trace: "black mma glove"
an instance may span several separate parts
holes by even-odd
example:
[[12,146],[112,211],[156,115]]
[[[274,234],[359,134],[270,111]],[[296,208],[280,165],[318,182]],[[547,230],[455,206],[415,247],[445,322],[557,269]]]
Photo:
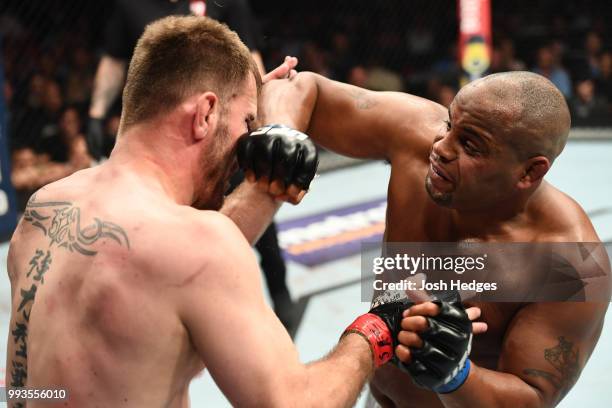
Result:
[[269,181],[281,181],[286,188],[293,184],[306,191],[316,172],[318,164],[318,156],[316,148],[312,141],[302,132],[280,125],[269,125],[258,129],[248,134],[242,135],[237,144],[237,152],[238,164],[243,171],[252,170],[257,180],[261,177],[268,177]]
[[394,355],[394,350],[398,343],[397,337],[401,327],[402,313],[408,308],[415,304],[407,299],[402,300],[386,303],[373,308],[367,313],[357,318],[343,333],[342,337],[349,333],[356,333],[362,336],[369,342],[373,357],[375,367],[379,367],[392,359]]
[[103,119],[101,119],[90,117],[88,122],[86,136],[87,147],[90,155],[98,162],[102,156],[104,144],[104,138]]
[[436,300],[432,302],[440,307],[440,313],[434,317],[426,317],[429,328],[419,334],[423,342],[422,348],[410,348],[412,360],[408,365],[397,359],[393,359],[399,368],[410,374],[416,384],[438,393],[448,393],[454,391],[464,383],[468,376],[471,364],[468,357],[471,350],[472,334],[472,324],[460,300],[461,299],[449,301]]

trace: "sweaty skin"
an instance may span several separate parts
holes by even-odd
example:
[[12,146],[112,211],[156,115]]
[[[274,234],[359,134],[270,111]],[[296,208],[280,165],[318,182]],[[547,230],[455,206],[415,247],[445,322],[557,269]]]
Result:
[[[192,206],[218,209],[235,159],[225,162],[226,146],[230,151],[257,113],[257,88],[252,75],[223,110],[216,95],[208,91],[188,98],[168,113],[137,124],[120,134],[110,159],[100,166],[80,172],[40,189],[31,199],[11,241],[8,262],[12,301],[6,371],[6,387],[51,388],[68,390],[68,401],[28,401],[27,407],[189,407],[188,388],[191,379],[206,368],[232,404],[238,406],[287,407],[299,402],[300,406],[351,406],[374,368],[369,344],[360,335],[348,334],[328,356],[307,365],[302,364],[287,332],[265,301],[257,261],[246,237],[255,240],[277,206],[269,196],[239,210],[232,205],[226,216],[222,212],[196,209]],[[240,195],[244,198],[254,196],[242,187]],[[11,402],[9,408],[24,407],[21,403]]]
[[[277,81],[264,86],[261,114],[268,123],[283,123],[306,132],[322,146],[347,156],[387,160],[391,165],[385,235],[385,242],[445,242],[458,241],[499,242],[600,242],[584,210],[572,199],[542,179],[554,159],[564,145],[569,127],[569,113],[563,110],[565,102],[559,103],[559,109],[554,121],[539,120],[536,114],[519,119],[521,107],[508,102],[517,99],[521,89],[516,78],[496,77],[473,83],[458,93],[449,110],[431,101],[403,93],[373,92],[330,80],[315,74],[305,72],[288,81]],[[568,392],[578,378],[599,337],[607,304],[583,303],[465,303],[482,308],[481,319],[489,325],[487,333],[475,337],[471,357],[474,364],[467,382],[456,392],[442,396],[416,387],[408,376],[389,363],[378,370],[370,384],[372,392],[382,407],[534,407],[553,406]],[[562,349],[560,364],[550,356]],[[530,155],[536,143],[540,154]],[[544,88],[557,101],[554,91]],[[538,78],[526,77],[541,85]],[[545,129],[541,134],[533,129]]]

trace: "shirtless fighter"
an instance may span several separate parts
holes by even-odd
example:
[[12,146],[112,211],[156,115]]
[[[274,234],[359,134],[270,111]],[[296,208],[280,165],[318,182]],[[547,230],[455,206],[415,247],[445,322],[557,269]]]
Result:
[[[25,214],[12,238],[8,258],[12,303],[5,384],[12,391],[19,388],[67,390],[67,401],[29,400],[27,406],[114,407],[187,407],[189,380],[206,367],[233,405],[267,407],[352,405],[372,370],[392,357],[401,318],[402,306],[375,310],[359,318],[345,333],[335,350],[320,361],[303,366],[287,332],[264,300],[257,263],[249,244],[265,229],[278,205],[269,190],[275,188],[274,196],[298,203],[316,170],[316,149],[301,133],[286,128],[272,127],[240,140],[255,118],[261,78],[247,48],[227,27],[204,17],[168,17],[148,26],[135,49],[123,95],[123,108],[119,137],[109,160],[100,166],[80,172],[40,189],[29,201]],[[230,173],[236,168],[236,150],[242,151],[246,171],[273,170],[269,183],[240,186],[219,212]],[[9,407],[24,407],[25,401],[10,400]],[[295,64],[295,60],[281,68],[286,74]],[[459,310],[460,320],[469,324],[465,311]]]
[[[316,74],[304,72],[289,80],[275,81],[264,86],[260,113],[267,122],[282,123],[304,131],[324,147],[347,156],[387,160],[391,164],[385,242],[447,242],[467,240],[481,242],[600,242],[584,210],[573,200],[542,179],[565,145],[570,125],[570,116],[563,95],[545,78],[529,72],[515,72],[492,75],[467,85],[458,93],[449,110],[431,101],[407,94],[373,92],[329,80]],[[479,303],[488,333],[475,337],[470,358],[458,381],[427,390],[414,385],[409,376],[390,363],[376,372],[370,389],[382,407],[547,407],[557,404],[574,384],[597,342],[608,303],[584,303]],[[408,331],[400,332],[397,355],[408,364],[423,343],[421,334],[429,328],[425,316],[437,315],[441,307],[428,301],[412,308],[401,326]]]

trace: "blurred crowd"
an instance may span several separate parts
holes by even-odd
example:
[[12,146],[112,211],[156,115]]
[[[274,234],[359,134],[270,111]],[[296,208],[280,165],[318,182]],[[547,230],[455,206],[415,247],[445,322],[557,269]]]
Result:
[[[273,15],[264,26],[271,29],[266,34],[272,39],[278,40],[265,55],[277,61],[285,52],[300,56],[300,69],[314,71],[332,78],[370,89],[390,91],[405,91],[432,99],[448,107],[457,91],[461,70],[458,60],[457,34],[458,30],[456,7],[449,7],[449,2],[430,2],[418,0],[403,2],[391,0],[374,4],[357,0],[348,7],[345,3],[330,12],[321,12],[322,3],[315,1],[311,8],[286,16]],[[578,126],[612,126],[612,33],[609,22],[612,18],[612,4],[608,1],[587,0],[581,1],[566,0],[561,2],[547,0],[506,2],[493,0],[493,49],[490,72],[525,70],[536,72],[549,78],[564,94],[572,111],[573,125]]]
[[[299,56],[301,70],[310,70],[331,78],[374,90],[405,91],[426,97],[448,106],[456,93],[461,70],[457,60],[457,36],[458,26],[455,7],[446,2],[388,0],[384,2],[299,0],[289,5],[278,1],[251,2],[262,32],[260,47],[268,69],[277,65],[285,55]],[[85,144],[84,131],[105,20],[112,10],[112,2],[81,2],[70,0],[34,0],[30,2],[9,2],[0,8],[0,28],[5,76],[4,90],[9,128],[13,184],[26,197],[34,189],[90,165],[92,161]],[[609,24],[612,6],[606,1],[589,0],[560,2],[547,0],[536,2],[493,2],[493,28],[494,36],[491,72],[514,70],[531,70],[547,77],[566,95],[575,126],[612,126],[612,44]],[[107,116],[104,127],[110,150],[118,128],[120,107],[118,102]]]

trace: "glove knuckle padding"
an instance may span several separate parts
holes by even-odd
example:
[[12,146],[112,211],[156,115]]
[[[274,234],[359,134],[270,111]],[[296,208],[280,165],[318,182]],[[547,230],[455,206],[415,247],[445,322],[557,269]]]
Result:
[[281,138],[276,138],[275,141],[274,155],[276,159],[273,165],[271,179],[281,181],[286,185],[288,185],[294,170],[296,158],[296,145],[288,142]]
[[370,313],[376,314],[382,319],[383,319],[391,331],[395,348],[398,344],[398,335],[401,330],[401,323],[403,311],[411,307],[414,303],[406,299],[391,302],[380,305],[370,310]]
[[283,182],[287,188],[292,183],[303,189],[307,189],[316,172],[318,161],[316,148],[310,139],[304,134],[288,127],[277,125],[272,125],[260,128],[250,134],[240,138],[237,151],[239,165],[244,170],[253,170],[257,178],[265,176],[269,177],[271,181],[275,180]]
[[257,178],[264,177],[270,178],[274,157],[274,144],[275,140],[272,138],[268,138],[264,136],[254,136],[253,159],[254,172]]
[[248,134],[244,134],[238,139],[236,152],[238,163],[240,168],[244,170],[252,170],[252,156],[253,158],[252,149],[252,138]]
[[434,301],[441,309],[435,317],[427,317],[429,328],[419,334],[424,344],[421,348],[411,348],[412,361],[409,365],[397,360],[396,362],[402,370],[410,373],[416,383],[426,388],[433,389],[446,383],[461,369],[470,352],[472,336],[472,325],[461,303],[457,301],[450,302]]
[[312,143],[300,143],[299,147],[301,154],[301,171],[297,172],[294,182],[296,185],[304,189],[308,189],[310,182],[315,175],[318,164],[318,160],[316,148]]

